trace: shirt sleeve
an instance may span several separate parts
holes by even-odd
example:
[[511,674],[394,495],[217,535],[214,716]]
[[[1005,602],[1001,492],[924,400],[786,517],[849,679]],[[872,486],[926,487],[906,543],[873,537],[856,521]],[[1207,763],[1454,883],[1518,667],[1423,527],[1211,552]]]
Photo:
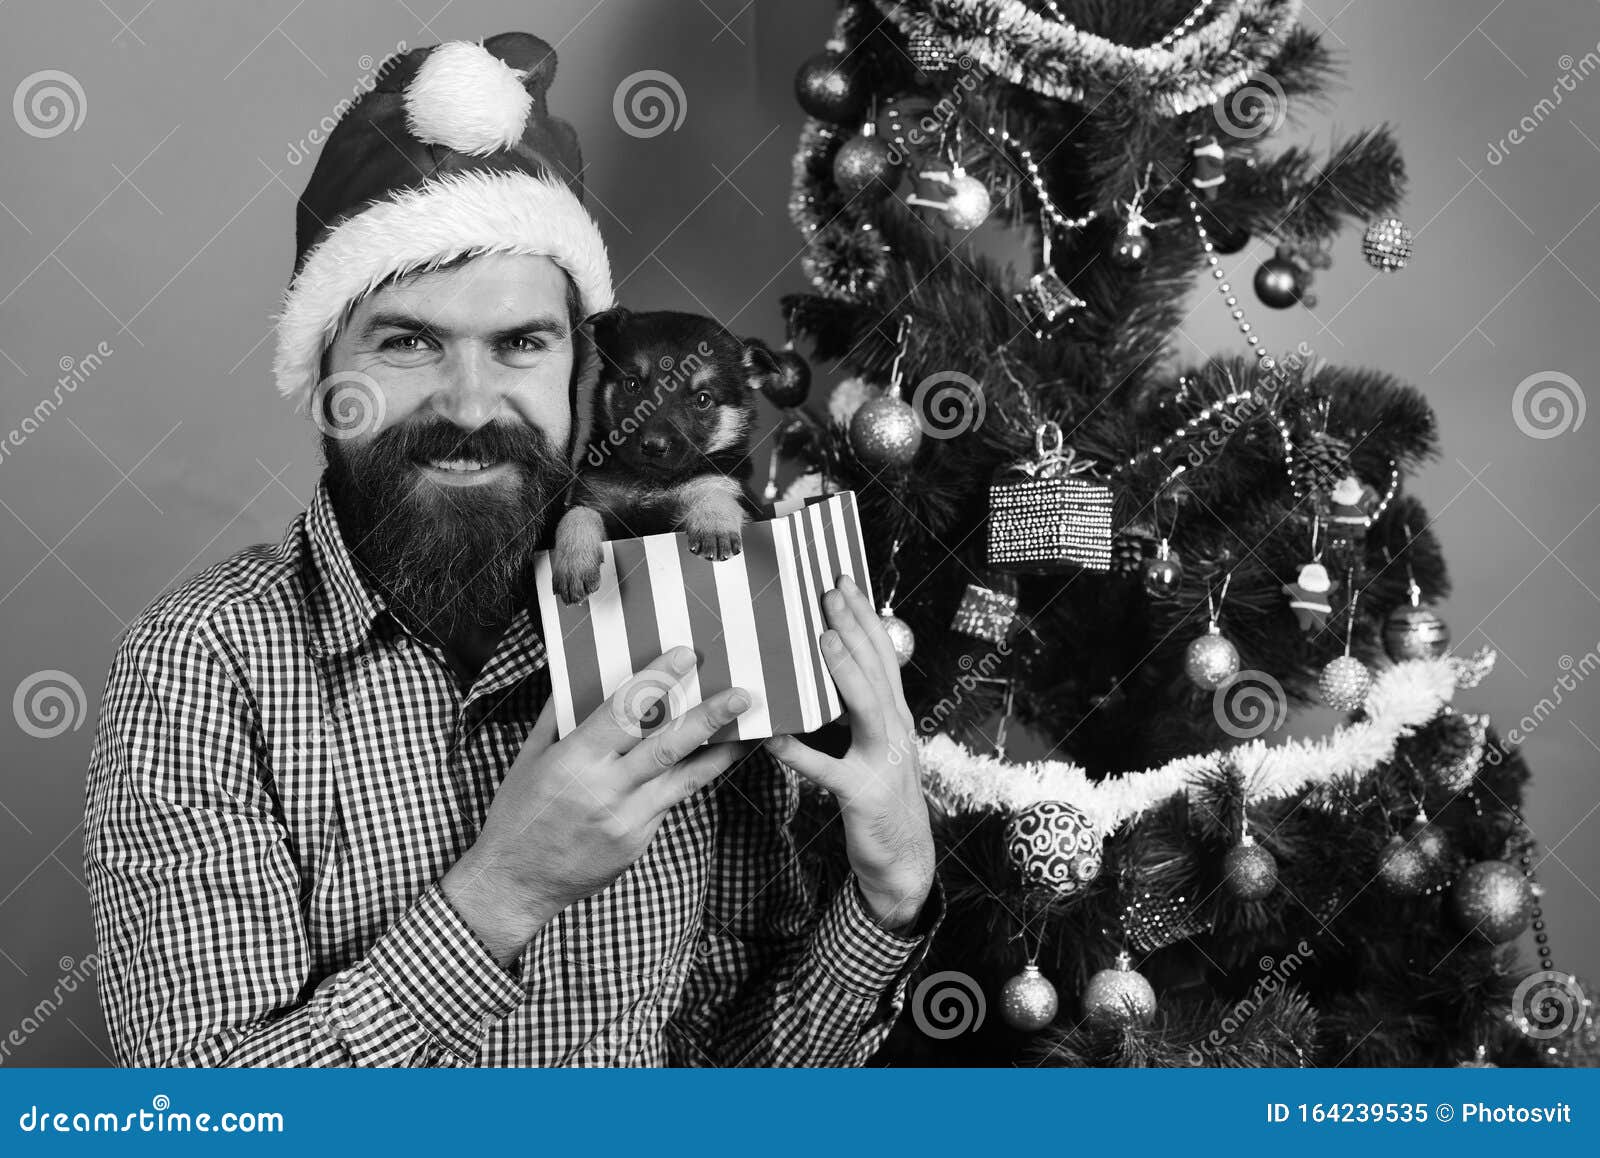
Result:
[[669,1027],[669,1052],[674,1064],[701,1066],[860,1066],[879,1048],[903,1007],[907,983],[920,964],[944,909],[938,881],[909,937],[883,930],[868,914],[854,875],[820,905],[803,870],[790,826],[800,803],[796,773],[760,749],[717,783],[719,827],[717,861],[708,892],[701,945],[686,984],[681,1010]]
[[140,621],[120,645],[108,678],[89,766],[85,823],[85,866],[98,942],[100,990],[117,1062],[137,1066],[451,1066],[471,1064],[483,1040],[484,1020],[506,1013],[523,996],[521,985],[495,962],[434,884],[355,963],[311,985],[309,944],[303,922],[299,878],[261,746],[252,700],[226,660],[226,646],[204,625]]

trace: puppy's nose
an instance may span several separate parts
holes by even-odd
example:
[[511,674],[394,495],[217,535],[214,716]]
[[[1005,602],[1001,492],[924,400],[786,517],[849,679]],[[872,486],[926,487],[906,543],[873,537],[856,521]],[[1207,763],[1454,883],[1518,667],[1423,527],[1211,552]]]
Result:
[[649,435],[641,438],[641,450],[645,456],[655,458],[663,457],[667,453],[668,447],[667,439],[660,435]]

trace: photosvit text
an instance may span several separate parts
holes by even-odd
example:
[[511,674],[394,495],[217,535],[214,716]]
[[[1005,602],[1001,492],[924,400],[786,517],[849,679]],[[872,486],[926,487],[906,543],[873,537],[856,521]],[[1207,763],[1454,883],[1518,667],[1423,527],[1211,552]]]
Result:
[[1501,1124],[1572,1124],[1571,1104],[1562,1102],[1546,1105],[1491,1105],[1478,1100],[1459,1103],[1388,1102],[1289,1103],[1271,1102],[1266,1104],[1266,1121],[1272,1124],[1421,1124],[1433,1122],[1492,1125]]

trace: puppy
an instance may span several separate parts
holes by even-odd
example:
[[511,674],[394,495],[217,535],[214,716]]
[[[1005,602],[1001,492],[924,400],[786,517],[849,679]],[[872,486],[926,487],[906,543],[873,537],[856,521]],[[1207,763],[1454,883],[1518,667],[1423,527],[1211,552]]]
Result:
[[551,557],[555,592],[568,603],[580,602],[598,587],[604,540],[682,530],[695,554],[722,560],[741,552],[741,526],[755,508],[743,484],[751,474],[750,437],[755,415],[754,392],[771,384],[780,374],[773,352],[757,339],[740,339],[709,318],[675,311],[633,312],[618,306],[590,319],[602,369],[595,393],[593,431],[569,495],[569,508],[557,525]]

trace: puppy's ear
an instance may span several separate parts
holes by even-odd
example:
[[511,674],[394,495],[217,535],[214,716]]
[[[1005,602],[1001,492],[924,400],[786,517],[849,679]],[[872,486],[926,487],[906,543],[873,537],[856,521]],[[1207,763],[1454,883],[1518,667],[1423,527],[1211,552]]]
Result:
[[781,378],[782,372],[777,357],[761,339],[744,339],[742,364],[747,372],[747,379],[751,389],[759,391]]
[[613,333],[632,316],[630,310],[620,305],[592,313],[583,322],[597,338]]

